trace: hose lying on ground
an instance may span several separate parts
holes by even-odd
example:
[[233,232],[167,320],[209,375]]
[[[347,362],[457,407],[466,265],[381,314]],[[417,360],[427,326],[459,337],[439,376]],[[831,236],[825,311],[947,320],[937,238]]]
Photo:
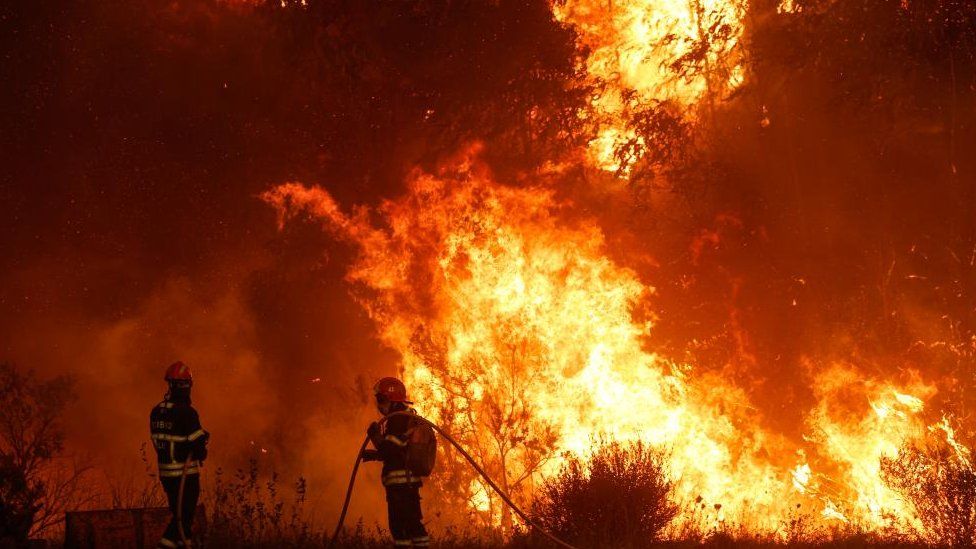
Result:
[[[407,415],[428,425],[454,446],[458,451],[512,510],[524,521],[543,534],[558,545],[568,549],[576,549],[575,547],[563,541],[545,529],[520,509],[505,492],[501,490],[489,476],[460,445],[452,437],[431,421],[410,412],[402,411],[392,413],[379,420],[381,424],[393,416],[402,415]],[[328,546],[330,549],[334,545],[342,528],[350,500],[359,465],[369,440],[368,435],[362,443],[353,468],[339,520]]]

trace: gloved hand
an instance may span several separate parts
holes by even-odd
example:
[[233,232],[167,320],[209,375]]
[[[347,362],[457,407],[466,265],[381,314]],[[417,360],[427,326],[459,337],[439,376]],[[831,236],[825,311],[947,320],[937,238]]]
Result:
[[375,461],[379,461],[382,459],[380,453],[376,450],[368,449],[363,451],[362,455],[362,459],[364,462]]
[[208,445],[210,437],[210,433],[205,431],[203,436],[196,440],[191,449],[195,459],[199,460],[201,463],[207,459],[208,455]]
[[381,433],[381,428],[378,422],[372,422],[369,426],[367,430],[367,434],[370,438],[374,438],[378,437]]

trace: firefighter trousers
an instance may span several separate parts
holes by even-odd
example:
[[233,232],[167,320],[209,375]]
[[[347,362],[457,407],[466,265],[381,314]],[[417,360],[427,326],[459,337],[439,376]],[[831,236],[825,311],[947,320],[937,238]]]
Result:
[[[184,545],[180,536],[177,518],[177,510],[179,495],[180,477],[160,478],[167,497],[172,517],[157,547],[166,548],[183,547]],[[192,540],[192,524],[200,493],[199,474],[188,474],[186,478],[182,503],[182,514],[183,530],[187,540]]]
[[394,547],[429,547],[430,540],[422,520],[420,489],[420,484],[406,484],[386,486],[386,495],[388,506],[389,527],[394,541]]

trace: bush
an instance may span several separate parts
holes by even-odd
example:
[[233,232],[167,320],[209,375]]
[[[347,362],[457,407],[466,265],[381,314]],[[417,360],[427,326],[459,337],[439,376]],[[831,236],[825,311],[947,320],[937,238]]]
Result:
[[887,485],[901,494],[904,499],[912,505],[923,526],[926,540],[934,545],[956,547],[971,547],[976,541],[976,471],[970,461],[944,445],[943,445],[934,449],[924,449],[909,447],[901,449],[895,458],[883,457],[881,461],[882,478]]
[[544,482],[533,508],[534,518],[545,528],[566,541],[580,547],[610,547],[627,548],[646,547],[659,539],[662,531],[676,515],[677,507],[672,501],[673,482],[669,478],[666,455],[639,442],[626,445],[615,442],[600,444],[592,456],[586,462],[571,457],[556,476]]

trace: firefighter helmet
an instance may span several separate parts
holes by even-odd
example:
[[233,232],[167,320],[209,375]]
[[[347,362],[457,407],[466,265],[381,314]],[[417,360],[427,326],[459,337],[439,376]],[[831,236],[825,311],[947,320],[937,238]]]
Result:
[[175,382],[192,383],[192,376],[189,367],[181,361],[176,361],[167,368],[164,378],[167,382]]
[[406,387],[399,379],[391,377],[386,377],[379,380],[374,387],[374,393],[377,397],[381,396],[392,402],[410,402],[407,400]]

